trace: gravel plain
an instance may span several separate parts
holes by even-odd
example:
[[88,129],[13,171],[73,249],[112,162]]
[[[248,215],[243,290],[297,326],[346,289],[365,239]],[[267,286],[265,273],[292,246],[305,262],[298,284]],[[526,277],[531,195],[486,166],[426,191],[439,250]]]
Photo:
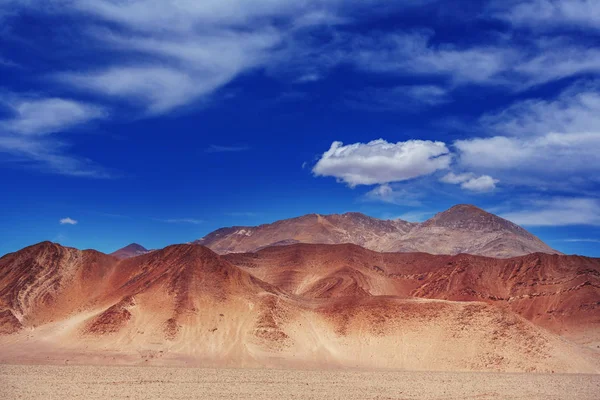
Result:
[[208,399],[339,399],[349,400],[380,399],[520,399],[600,399],[600,375],[448,372],[367,371],[349,370],[310,370],[230,369],[150,367],[0,365],[0,398],[7,400],[12,399]]

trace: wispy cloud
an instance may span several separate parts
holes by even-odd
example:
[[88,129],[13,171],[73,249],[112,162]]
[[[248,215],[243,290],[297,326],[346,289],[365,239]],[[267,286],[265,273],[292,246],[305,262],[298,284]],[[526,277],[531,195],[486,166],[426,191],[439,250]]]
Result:
[[139,34],[126,37],[115,35],[97,35],[99,40],[104,40],[106,44],[124,52],[144,53],[153,58],[154,62],[136,62],[125,65],[116,65],[105,69],[75,72],[68,72],[57,75],[58,80],[84,90],[91,91],[120,100],[125,100],[144,108],[148,114],[161,114],[188,104],[208,95],[229,82],[239,74],[264,62],[267,49],[277,44],[279,38],[275,33],[269,32],[245,33],[223,32],[214,32],[199,36],[195,33],[189,32],[183,36],[163,34]]
[[205,152],[210,153],[232,152],[240,152],[250,150],[250,147],[246,146],[229,146],[215,145],[211,145],[205,149]]
[[3,58],[5,57],[0,56],[0,67],[9,68],[16,68],[20,67],[20,65],[9,59]]
[[225,215],[233,217],[255,217],[259,215],[259,213],[253,212],[226,212]]
[[195,225],[202,224],[204,221],[200,219],[190,218],[175,218],[161,219],[157,218],[154,220],[161,222],[173,224],[193,224]]
[[396,185],[384,184],[376,187],[366,193],[363,197],[364,200],[381,202],[398,205],[417,207],[421,205],[420,194],[408,191],[406,188],[399,187]]
[[567,242],[573,242],[578,243],[576,242],[593,243],[600,243],[600,239],[594,238],[576,238],[572,239],[564,239],[560,241]]
[[416,111],[424,107],[430,107],[446,103],[450,101],[448,90],[440,86],[430,85],[419,85],[405,86],[383,87],[376,88],[371,87],[358,91],[347,93],[344,100],[345,104],[351,107],[371,111]]
[[573,84],[554,99],[532,99],[515,103],[501,112],[485,114],[480,120],[481,132],[494,135],[490,137],[477,137],[455,141],[454,146],[459,155],[459,163],[463,168],[493,175],[506,183],[523,184],[556,188],[559,185],[566,189],[581,187],[600,180],[596,178],[600,172],[600,163],[596,160],[600,148],[600,100],[597,81]]
[[520,225],[529,226],[557,226],[580,225],[600,225],[600,200],[593,198],[557,198],[535,201],[521,210],[502,214],[502,217]]
[[58,220],[61,225],[75,225],[79,222],[78,221],[68,217]]
[[313,70],[319,67],[321,76],[339,65],[351,65],[362,71],[375,74],[404,77],[409,76],[418,81],[434,78],[445,82],[441,87],[449,92],[467,85],[476,85],[482,87],[494,87],[520,91],[545,83],[571,77],[600,72],[600,52],[592,39],[563,37],[559,36],[549,39],[532,35],[524,38],[514,35],[490,35],[486,41],[466,44],[447,41],[436,35],[434,31],[407,31],[397,30],[393,32],[382,32],[358,34],[341,33],[335,36],[331,42],[312,47],[312,43],[293,49],[298,56],[289,55],[296,65],[302,62],[298,57],[309,58],[313,62],[305,67]]
[[269,22],[270,18],[284,17],[280,22],[289,21],[292,11],[307,12],[304,8],[278,1],[263,1],[253,2],[252,6],[240,1],[209,2],[181,1],[176,8],[156,0],[142,0],[116,3],[109,0],[75,2],[68,8],[59,8],[64,11],[93,17],[102,28],[87,31],[88,36],[102,47],[121,54],[120,61],[103,68],[65,72],[56,76],[59,80],[82,90],[100,94],[112,99],[130,103],[150,115],[162,114],[206,98],[241,74],[266,65],[272,58],[273,51],[282,41],[286,33]]
[[13,116],[0,122],[0,130],[14,134],[40,136],[52,133],[61,132],[94,120],[107,117],[107,112],[99,107],[77,101],[59,98],[30,98],[13,95],[3,102],[12,112]]
[[505,20],[516,26],[523,27],[529,27],[533,29],[539,29],[563,26],[568,26],[597,29],[600,29],[600,4],[595,0],[530,0],[526,2],[501,0],[496,0],[491,3],[490,9],[490,13],[495,16]]
[[410,222],[422,222],[432,217],[435,213],[436,212],[426,211],[413,211],[415,212],[411,212],[405,213],[400,215],[393,219],[399,219]]
[[70,99],[37,97],[20,95],[8,93],[2,103],[9,111],[11,115],[0,121],[0,153],[7,153],[13,157],[12,162],[25,165],[47,172],[83,177],[107,178],[111,176],[110,172],[88,159],[69,154],[69,145],[61,139],[59,134],[85,125],[93,121],[105,118],[109,115],[104,108]]
[[517,102],[498,112],[485,114],[480,118],[479,122],[483,130],[504,136],[527,137],[542,136],[551,133],[576,133],[600,131],[600,81],[591,80],[577,83],[567,88],[555,98],[536,98]]

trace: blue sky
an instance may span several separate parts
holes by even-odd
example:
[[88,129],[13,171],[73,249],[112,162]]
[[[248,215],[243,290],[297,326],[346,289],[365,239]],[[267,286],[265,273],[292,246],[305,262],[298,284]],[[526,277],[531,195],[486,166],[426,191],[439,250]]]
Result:
[[0,0],[0,255],[43,240],[109,252],[134,241],[150,248],[191,241],[221,226],[258,224],[309,213],[363,212],[374,217],[423,220],[458,203],[472,203],[522,225],[560,251],[600,257],[600,4],[596,0],[456,1],[221,0],[217,1],[105,0],[49,0],[45,2]]

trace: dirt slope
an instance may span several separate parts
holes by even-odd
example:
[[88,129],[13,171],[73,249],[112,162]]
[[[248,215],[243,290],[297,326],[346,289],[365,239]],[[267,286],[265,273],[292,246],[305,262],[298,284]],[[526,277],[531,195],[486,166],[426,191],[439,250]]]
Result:
[[433,255],[422,253],[378,253],[353,245],[319,245],[300,244],[288,246],[267,248],[256,253],[224,255],[226,259],[266,281],[294,294],[317,298],[350,296],[359,297],[385,295],[406,298],[418,297],[460,301],[481,301],[498,306],[507,307],[526,318],[554,332],[585,343],[600,343],[600,259],[538,253],[510,259],[498,259],[462,254],[454,256]]
[[0,311],[5,310],[5,314],[10,313],[24,325],[35,326],[64,318],[73,313],[88,307],[111,290],[105,279],[113,273],[117,259],[94,250],[80,250],[65,247],[49,242],[42,242],[0,258]]
[[[173,365],[195,365],[399,368],[417,370],[468,370],[600,372],[597,353],[574,344],[538,326],[504,307],[485,302],[439,300],[446,295],[435,290],[439,269],[451,267],[432,264],[424,269],[415,262],[423,255],[405,254],[404,262],[354,246],[298,245],[269,248],[255,254],[222,257],[201,245],[175,245],[140,256],[122,260],[95,252],[81,252],[49,243],[42,243],[0,259],[2,306],[0,310],[0,362],[51,363],[107,363]],[[439,299],[417,299],[409,295],[423,288],[421,274],[428,276],[432,291],[422,295]],[[44,302],[45,293],[49,293],[53,301]],[[457,296],[449,291],[447,297]],[[595,268],[593,263],[584,268]]]

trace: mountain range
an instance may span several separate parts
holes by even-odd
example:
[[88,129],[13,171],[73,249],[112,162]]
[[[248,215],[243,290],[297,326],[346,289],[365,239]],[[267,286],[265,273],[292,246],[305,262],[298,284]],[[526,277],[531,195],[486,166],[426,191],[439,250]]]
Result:
[[458,205],[440,213],[422,223],[412,223],[398,219],[392,220],[381,220],[358,213],[351,213],[327,215],[312,214],[254,227],[240,226],[219,229],[194,242],[208,247],[220,254],[247,252],[252,252],[271,246],[304,243],[336,244],[351,243],[379,252],[423,252],[433,254],[455,254],[464,253],[502,258],[508,258],[536,252],[559,254],[531,233],[511,222],[471,205]]
[[[150,251],[134,243],[111,254],[65,247],[52,242],[43,242],[0,257],[0,363],[52,363],[283,367],[319,368],[326,367],[392,368],[419,370],[544,371],[600,373],[600,259],[559,254],[520,227],[477,208],[461,205],[439,214],[420,225],[399,220],[383,221],[355,213],[322,216],[314,214],[261,226],[227,228],[208,235],[199,243],[180,244]],[[489,252],[506,257],[512,252],[529,253],[507,259],[466,253]],[[433,250],[428,253],[409,251],[414,248]],[[386,249],[378,252],[366,247]]]

